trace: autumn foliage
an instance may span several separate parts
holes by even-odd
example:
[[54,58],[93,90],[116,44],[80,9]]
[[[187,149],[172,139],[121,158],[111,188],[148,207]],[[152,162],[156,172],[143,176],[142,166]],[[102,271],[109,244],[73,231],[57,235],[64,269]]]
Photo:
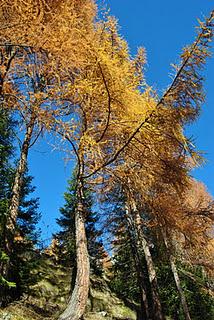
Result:
[[[124,198],[124,208],[126,215],[129,234],[135,235],[133,252],[140,258],[135,263],[139,282],[143,274],[141,262],[142,248],[145,258],[153,303],[153,308],[149,311],[146,288],[140,286],[144,301],[145,319],[151,314],[154,319],[165,319],[158,291],[158,282],[154,262],[145,230],[146,228],[165,244],[184,310],[185,319],[190,319],[189,313],[176,268],[176,259],[192,265],[201,265],[211,272],[214,202],[203,185],[190,177],[190,169],[200,164],[201,158],[185,134],[185,125],[197,119],[204,99],[202,69],[210,53],[209,48],[212,37],[213,13],[199,26],[196,40],[182,51],[179,65],[174,66],[175,74],[171,84],[161,97],[147,84],[143,74],[146,61],[145,49],[140,48],[136,56],[131,57],[126,41],[120,36],[116,19],[108,15],[102,19],[96,18],[97,7],[92,0],[43,0],[31,1],[17,0],[13,1],[5,0],[0,3],[0,83],[1,107],[21,119],[24,135],[19,162],[13,185],[11,201],[6,226],[9,231],[6,248],[8,255],[13,252],[12,244],[17,238],[15,232],[22,180],[30,147],[34,144],[41,133],[48,131],[58,139],[59,143],[75,160],[77,164],[75,221],[76,225],[77,276],[73,292],[66,309],[59,319],[80,319],[86,306],[89,287],[89,264],[85,226],[87,213],[84,192],[86,186],[91,184],[101,203],[119,184]],[[203,247],[203,254],[199,253]]]

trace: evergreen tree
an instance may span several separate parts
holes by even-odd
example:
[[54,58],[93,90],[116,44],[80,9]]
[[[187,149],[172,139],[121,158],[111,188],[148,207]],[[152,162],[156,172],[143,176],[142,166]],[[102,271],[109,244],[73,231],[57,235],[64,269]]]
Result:
[[[207,320],[213,319],[214,315],[213,302],[213,298],[209,291],[209,287],[210,281],[204,272],[202,268],[190,266],[185,263],[180,261],[176,263],[180,274],[181,285],[186,297],[190,313],[192,319],[197,320],[204,319],[205,314]],[[160,285],[160,293],[161,299],[163,306],[164,311],[167,316],[173,319],[183,320],[185,317],[184,313],[178,292],[175,283],[173,275],[167,258],[167,254],[162,247],[161,253],[160,251],[157,262],[158,272],[158,278]]]
[[12,132],[15,125],[15,123],[12,119],[8,111],[1,107],[0,110],[0,286],[5,286],[7,287],[13,285],[12,283],[8,282],[4,275],[4,266],[6,262],[9,258],[6,253],[5,249],[6,227],[7,212],[9,205],[10,183],[10,178],[12,174],[12,167],[10,161],[13,154],[12,136]]
[[[60,262],[64,265],[72,267],[75,267],[76,254],[75,241],[75,211],[77,206],[76,187],[76,173],[74,172],[73,176],[68,182],[68,188],[64,195],[65,205],[60,209],[61,217],[57,219],[57,222],[62,229],[54,236],[59,240],[59,247],[58,254]],[[86,224],[86,231],[88,242],[88,248],[90,259],[91,270],[95,273],[100,274],[102,273],[102,262],[101,262],[103,250],[102,241],[98,239],[101,233],[97,228],[98,220],[98,215],[93,209],[93,194],[91,190],[85,187],[84,190],[84,197],[86,212],[85,222]]]
[[27,169],[23,178],[23,185],[21,191],[21,198],[16,228],[15,237],[12,242],[13,254],[9,255],[7,249],[7,244],[10,237],[9,231],[6,227],[9,211],[12,185],[14,177],[15,169],[12,162],[14,156],[13,135],[13,130],[15,130],[16,123],[15,122],[7,111],[2,108],[0,110],[0,288],[0,304],[3,305],[9,301],[20,296],[29,289],[30,284],[35,283],[36,279],[32,272],[38,259],[35,259],[35,245],[38,240],[38,233],[36,230],[36,224],[39,218],[38,207],[38,199],[31,199],[30,195],[35,189],[31,184],[33,178],[27,174]]
[[[38,278],[34,271],[39,262],[38,255],[35,245],[36,245],[38,241],[39,233],[36,228],[36,225],[40,217],[40,213],[38,211],[38,198],[30,198],[31,193],[36,189],[31,185],[33,177],[29,176],[27,170],[23,178],[23,183],[21,191],[21,199],[19,207],[18,217],[16,227],[15,236],[12,245],[13,250],[11,255],[7,255],[7,240],[10,236],[7,229],[2,236],[2,240],[4,252],[4,259],[8,267],[5,282],[4,280],[1,286],[1,304],[4,305],[10,301],[18,298],[29,291],[29,287],[37,282]],[[10,201],[10,196],[4,199],[8,204]],[[11,175],[10,186],[11,186],[13,179],[13,175]],[[7,219],[8,211],[5,213]],[[4,262],[3,264],[3,270],[4,268]]]
[[59,260],[61,264],[67,266],[74,267],[75,263],[75,231],[74,214],[77,203],[76,204],[75,187],[75,180],[68,180],[68,185],[67,192],[64,193],[64,198],[65,202],[64,206],[60,208],[61,217],[56,220],[61,229],[56,235],[56,237],[59,241],[59,249],[58,254]]
[[111,289],[124,299],[128,299],[140,306],[137,309],[138,315],[138,319],[148,319],[151,312],[149,303],[151,296],[148,279],[148,274],[144,256],[142,250],[139,250],[135,231],[133,228],[132,222],[128,214],[126,207],[126,198],[120,185],[116,184],[107,199],[107,208],[108,214],[107,223],[107,227],[112,239],[113,258],[112,279],[110,285]]
[[29,287],[37,282],[38,276],[34,272],[35,268],[39,263],[38,255],[36,249],[36,244],[38,244],[39,236],[39,232],[36,227],[36,225],[40,218],[40,213],[38,212],[39,204],[39,198],[31,198],[31,193],[33,193],[35,189],[32,185],[33,177],[29,175],[26,170],[23,180],[23,185],[21,191],[21,198],[18,215],[16,230],[16,234],[13,245],[14,246],[13,253],[11,260],[12,277],[13,281],[17,284],[15,293],[16,297],[18,297],[25,293],[29,291]]

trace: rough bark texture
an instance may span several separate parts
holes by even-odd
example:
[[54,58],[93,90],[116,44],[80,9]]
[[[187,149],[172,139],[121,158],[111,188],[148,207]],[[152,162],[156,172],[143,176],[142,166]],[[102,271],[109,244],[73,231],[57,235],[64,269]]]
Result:
[[156,320],[164,320],[165,318],[163,314],[158,291],[158,285],[156,271],[154,266],[153,261],[149,247],[149,246],[143,232],[141,224],[141,218],[138,210],[137,209],[134,199],[131,199],[131,205],[132,207],[134,224],[137,231],[139,241],[143,249],[147,266],[147,267],[151,289],[153,302],[153,319]]
[[179,276],[176,265],[175,259],[171,253],[170,250],[168,242],[165,234],[163,233],[162,232],[163,236],[165,245],[168,251],[170,264],[171,268],[174,278],[176,286],[177,289],[179,294],[183,310],[185,318],[185,320],[191,320],[191,319],[187,303],[185,295],[183,290],[181,284]]
[[139,290],[140,290],[140,294],[141,302],[140,300],[141,306],[141,315],[140,315],[143,320],[145,320],[149,319],[149,309],[147,296],[144,276],[142,268],[142,264],[139,251],[140,251],[140,244],[138,238],[136,234],[136,231],[133,225],[129,208],[128,204],[126,207],[126,217],[130,231],[131,236],[133,233],[131,247],[133,253],[133,257],[135,262],[135,266],[137,274]]
[[32,114],[29,123],[28,123],[26,132],[24,140],[22,146],[20,158],[17,169],[15,175],[12,191],[12,195],[9,210],[9,212],[7,224],[7,230],[8,230],[13,234],[15,230],[16,222],[18,214],[18,210],[20,202],[20,193],[22,185],[22,181],[23,175],[25,171],[27,163],[27,158],[30,145],[33,132],[36,118],[34,114]]
[[[10,258],[13,252],[13,245],[15,233],[17,216],[18,216],[18,210],[20,202],[22,182],[23,175],[26,168],[28,152],[30,145],[35,123],[36,118],[34,114],[32,114],[29,123],[28,123],[26,132],[22,146],[21,151],[20,157],[16,171],[12,189],[12,194],[10,202],[10,207],[9,207],[7,220],[5,228],[5,235],[3,241],[4,250],[9,258],[8,260],[2,262],[0,267],[2,276],[9,281],[14,280],[11,277],[11,265]],[[10,297],[13,293],[12,289],[8,289],[6,286],[1,289],[0,305],[6,305],[8,301],[8,297]]]
[[82,316],[84,312],[87,303],[89,288],[89,278],[90,274],[89,259],[87,245],[87,241],[85,229],[85,222],[84,224],[85,217],[82,186],[81,183],[77,191],[78,203],[75,215],[76,239],[77,264],[77,272],[74,290],[73,291],[67,307],[65,311],[60,315],[59,320],[79,320]]
[[141,301],[140,300],[141,306],[141,311],[142,309],[141,318],[144,320],[150,319],[149,318],[149,312],[148,301],[145,286],[145,282],[143,272],[142,270],[140,261],[139,256],[136,252],[135,255],[135,262],[137,274],[138,279],[138,283],[140,291],[140,295]]

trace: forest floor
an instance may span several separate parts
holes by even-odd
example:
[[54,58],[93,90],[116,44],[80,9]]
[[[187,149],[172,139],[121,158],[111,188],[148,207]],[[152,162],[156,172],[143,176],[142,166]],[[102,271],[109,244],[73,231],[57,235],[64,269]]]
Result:
[[[0,310],[0,320],[52,320],[57,319],[65,307],[68,299],[70,287],[71,271],[58,266],[52,259],[46,258],[42,263],[37,271],[41,276],[41,280],[36,285],[32,286],[29,295],[25,295],[22,300],[12,303],[6,308]],[[127,301],[126,303],[115,295],[109,288],[107,283],[108,281],[95,276],[91,276],[91,285],[87,307],[83,319],[86,320],[128,320],[136,320],[137,316],[137,306],[133,303]]]

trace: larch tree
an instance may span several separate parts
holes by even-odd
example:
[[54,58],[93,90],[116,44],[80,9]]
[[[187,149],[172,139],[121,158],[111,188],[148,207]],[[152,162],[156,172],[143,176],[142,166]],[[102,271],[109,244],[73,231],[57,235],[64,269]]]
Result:
[[[123,171],[119,174],[127,175],[127,162],[133,177],[142,184],[147,187],[143,194],[144,197],[152,194],[152,188],[150,191],[148,186],[152,186],[153,182],[160,177],[165,180],[165,184],[170,183],[174,185],[182,185],[187,180],[186,157],[186,151],[196,156],[191,149],[187,139],[183,133],[183,127],[186,123],[194,120],[197,116],[203,101],[202,84],[202,79],[199,71],[204,63],[206,57],[210,54],[207,50],[212,36],[212,22],[213,14],[202,27],[201,31],[193,45],[185,49],[181,57],[182,61],[181,65],[177,68],[177,73],[171,85],[161,99],[157,103],[155,98],[147,94],[147,100],[144,97],[144,102],[141,106],[145,108],[145,101],[147,101],[147,108],[141,111],[142,112],[146,110],[147,114],[144,119],[133,133],[128,135],[129,139],[122,140],[125,135],[119,134],[118,135],[122,141],[122,147],[116,148],[116,153],[112,152],[112,145],[108,146],[108,151],[110,151],[110,157],[104,160],[100,166],[95,165],[94,170],[85,177],[91,176],[110,164],[115,164],[116,168],[116,172]],[[130,109],[136,107],[136,109],[132,109],[132,112],[138,120],[140,117],[140,104],[136,105],[132,103]],[[112,103],[110,92],[110,86],[108,86],[108,94]],[[128,124],[124,128],[124,134],[130,124],[127,120]],[[178,159],[181,159],[180,165],[175,166]],[[114,135],[113,127],[110,121],[109,125]],[[167,167],[167,176],[163,176]],[[155,273],[151,269],[151,276]],[[130,122],[130,115],[128,112],[128,117]],[[105,142],[103,148],[105,151]],[[136,207],[134,203],[133,208]]]
[[[15,1],[3,1],[0,7],[1,11],[0,19],[1,23],[0,37],[4,46],[8,44],[13,47],[26,47],[47,59],[46,75],[50,84],[49,88],[56,106],[48,113],[44,105],[38,104],[36,110],[37,119],[47,127],[56,131],[63,139],[69,143],[77,160],[78,169],[76,187],[77,202],[75,217],[77,260],[77,273],[75,285],[67,308],[60,317],[61,320],[79,320],[83,314],[87,301],[89,285],[89,261],[85,226],[86,212],[84,192],[84,180],[105,174],[105,167],[111,172],[126,176],[129,171],[133,174],[130,190],[137,191],[139,186],[143,186],[142,198],[149,195],[154,181],[165,172],[165,166],[169,168],[165,183],[169,183],[181,173],[185,176],[185,168],[181,165],[177,170],[174,165],[178,157],[186,150],[191,150],[183,131],[184,124],[196,118],[200,105],[203,100],[200,70],[209,54],[208,47],[212,35],[213,15],[202,24],[197,38],[193,45],[184,49],[181,64],[176,69],[176,75],[170,86],[159,100],[152,90],[146,86],[143,78],[142,67],[145,61],[142,49],[134,60],[130,57],[126,43],[118,34],[116,21],[111,18],[94,24],[95,10],[94,4],[91,0],[41,1],[29,1],[27,5],[21,0]],[[130,201],[132,214],[136,219],[137,231],[142,230],[137,208],[135,192]],[[155,274],[148,248],[141,232],[141,241],[147,253],[152,279]],[[156,298],[158,313],[156,319],[163,319],[160,307],[159,298]],[[4,86],[4,96],[11,89]]]
[[[129,93],[131,98],[135,99],[140,98],[139,92],[133,92],[139,82],[139,72],[134,73],[137,68],[134,61],[130,60],[127,50],[126,44],[117,34],[115,28],[115,21],[111,19],[104,23],[99,23],[97,27],[97,33],[94,38],[93,45],[94,56],[88,60],[88,66],[82,74],[77,75],[68,91],[66,99],[72,103],[68,105],[68,115],[75,107],[78,112],[79,116],[75,118],[77,124],[75,132],[70,131],[71,121],[65,123],[59,122],[57,131],[68,141],[77,157],[78,172],[76,189],[77,197],[76,222],[77,273],[76,283],[68,307],[62,315],[60,319],[78,319],[84,310],[87,300],[87,294],[89,286],[89,272],[88,255],[84,222],[86,218],[86,212],[84,204],[83,185],[83,180],[89,171],[91,167],[99,165],[103,153],[100,146],[110,150],[113,145],[113,140],[109,138],[109,132],[110,124],[119,128],[123,127],[117,119],[120,113],[118,107],[120,104],[119,97],[125,101],[126,97]],[[111,84],[112,88],[113,98],[110,95],[108,84]],[[128,107],[129,101],[127,101],[123,112],[125,116],[125,108]],[[121,64],[124,71],[120,75],[120,68]],[[114,136],[114,142],[116,143],[118,137]],[[106,108],[100,108],[102,104]],[[126,85],[129,84],[130,88]]]
[[[69,136],[65,124],[65,137],[71,144],[77,156],[79,167],[79,185],[77,189],[80,200],[79,214],[84,216],[81,191],[82,180],[100,174],[103,168],[109,167],[113,170],[122,171],[125,175],[127,171],[122,168],[130,164],[134,167],[139,180],[140,176],[138,172],[143,166],[141,183],[152,185],[155,175],[162,175],[166,166],[171,169],[166,181],[170,181],[176,177],[176,170],[180,178],[180,172],[185,176],[185,169],[182,165],[178,168],[173,166],[180,155],[184,159],[183,152],[187,151],[193,153],[183,132],[183,125],[194,119],[198,113],[200,104],[203,100],[202,89],[202,81],[199,71],[209,53],[207,49],[212,35],[211,29],[212,25],[212,17],[202,25],[202,29],[193,45],[185,49],[182,55],[182,62],[171,85],[159,102],[148,87],[142,94],[139,89],[142,79],[141,69],[144,61],[142,53],[135,60],[131,60],[128,54],[126,43],[118,37],[115,21],[111,19],[100,28],[98,24],[98,40],[94,38],[95,57],[89,65],[85,72],[75,79],[72,91],[68,92],[68,98],[76,93],[76,104],[80,110],[82,129],[78,129],[79,141],[76,148],[71,136]],[[86,262],[79,267],[84,277],[88,277],[88,262],[86,244],[79,249],[82,253],[81,258]],[[82,312],[86,303],[86,295],[80,295],[80,280],[77,272],[77,291],[72,294],[81,296]],[[82,232],[82,243],[85,244],[84,224],[77,221],[78,243]],[[64,318],[73,318],[74,300],[70,299],[70,306],[64,314]],[[142,144],[149,157],[145,157],[145,153],[138,150],[142,150]],[[84,282],[81,287],[88,288],[88,283]],[[144,176],[146,167],[148,180]],[[100,108],[101,105],[106,105],[106,109]],[[133,131],[133,123],[137,126]],[[99,49],[96,54],[96,44]]]
[[[20,160],[18,165],[14,182],[10,208],[8,216],[8,228],[13,239],[14,234],[20,199],[22,180],[27,161],[27,156],[29,148],[32,143],[33,133],[35,126],[42,127],[50,129],[53,125],[53,116],[57,114],[56,107],[59,102],[56,98],[58,94],[61,83],[65,84],[66,79],[72,82],[73,71],[81,68],[85,59],[85,53],[87,49],[87,42],[90,32],[95,10],[94,4],[90,1],[57,1],[54,3],[50,1],[31,1],[26,5],[26,1],[3,1],[0,6],[1,14],[0,18],[2,27],[0,31],[1,45],[6,48],[13,57],[16,52],[18,59],[13,66],[13,75],[20,74],[21,82],[16,81],[14,89],[13,77],[6,74],[9,68],[8,63],[3,65],[2,95],[4,99],[4,107],[18,110],[25,120],[26,126],[26,132],[21,150]],[[22,75],[23,69],[27,69],[27,74]],[[8,242],[8,251],[10,251],[10,239]],[[7,83],[4,82],[7,75]],[[65,69],[65,65],[70,67]],[[22,81],[26,83],[23,86]],[[47,111],[52,108],[51,112]]]
[[[185,318],[186,319],[191,319],[191,317],[185,295],[182,286],[176,262],[183,261],[187,264],[194,265],[194,260],[191,262],[191,250],[193,250],[194,256],[200,257],[199,251],[196,255],[197,250],[197,249],[202,250],[202,247],[207,260],[207,270],[211,265],[209,262],[211,258],[211,254],[209,250],[210,231],[213,223],[213,198],[205,191],[204,186],[190,178],[189,184],[184,189],[182,193],[178,193],[178,191],[169,187],[156,189],[153,199],[149,204],[150,210],[153,219],[157,221],[157,229],[165,244],[166,249],[172,272],[180,298]],[[203,265],[202,260],[201,265]]]

